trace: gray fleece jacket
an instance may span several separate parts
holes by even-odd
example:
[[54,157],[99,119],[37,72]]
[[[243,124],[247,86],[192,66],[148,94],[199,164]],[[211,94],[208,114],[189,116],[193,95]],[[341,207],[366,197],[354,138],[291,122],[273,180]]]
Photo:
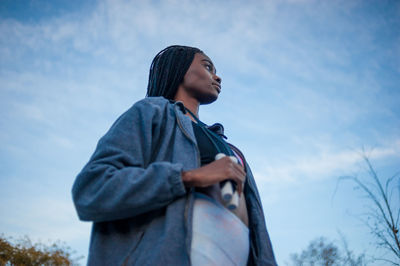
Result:
[[[77,177],[72,189],[73,200],[80,220],[93,222],[87,265],[190,265],[190,255],[192,213],[194,200],[193,189],[186,190],[181,178],[181,171],[200,168],[200,156],[190,119],[186,115],[182,102],[173,103],[162,97],[148,97],[136,103],[127,111],[119,117],[109,130],[99,141],[94,153]],[[250,252],[248,265],[276,265],[270,241],[265,224],[261,203],[251,171],[246,162],[247,177],[244,190],[249,218],[250,240]]]

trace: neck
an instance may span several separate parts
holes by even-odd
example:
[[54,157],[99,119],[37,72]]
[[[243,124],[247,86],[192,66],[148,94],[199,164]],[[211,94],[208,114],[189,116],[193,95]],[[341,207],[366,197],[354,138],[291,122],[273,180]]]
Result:
[[[184,106],[188,109],[199,119],[199,109],[200,103],[195,98],[191,97],[186,97],[188,96],[180,95],[178,92],[174,99],[175,101],[179,101],[183,102]],[[189,113],[185,114],[190,117],[192,121],[196,122],[196,121]]]

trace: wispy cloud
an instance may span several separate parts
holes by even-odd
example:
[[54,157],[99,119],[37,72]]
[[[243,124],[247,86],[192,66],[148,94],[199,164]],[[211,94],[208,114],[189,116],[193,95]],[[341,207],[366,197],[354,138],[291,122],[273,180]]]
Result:
[[364,151],[360,150],[348,150],[332,152],[331,148],[316,150],[313,154],[300,157],[293,157],[285,162],[274,160],[275,164],[270,162],[269,158],[262,158],[267,163],[261,164],[256,164],[255,175],[257,179],[264,184],[270,184],[283,183],[287,182],[292,183],[302,182],[305,180],[333,178],[337,178],[341,175],[350,174],[357,170],[362,159],[363,154],[373,161],[377,161],[393,157],[400,158],[400,139],[396,139],[386,147],[372,147]]

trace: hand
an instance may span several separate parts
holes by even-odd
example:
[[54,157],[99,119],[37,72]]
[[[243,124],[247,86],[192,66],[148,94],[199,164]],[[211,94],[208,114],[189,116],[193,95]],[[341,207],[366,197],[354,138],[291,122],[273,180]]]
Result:
[[225,180],[230,180],[234,181],[237,185],[237,190],[240,196],[242,192],[243,186],[245,179],[246,174],[242,166],[234,162],[227,156],[222,158],[199,168],[193,170],[187,171],[182,171],[182,179],[186,187],[206,187],[221,182]]

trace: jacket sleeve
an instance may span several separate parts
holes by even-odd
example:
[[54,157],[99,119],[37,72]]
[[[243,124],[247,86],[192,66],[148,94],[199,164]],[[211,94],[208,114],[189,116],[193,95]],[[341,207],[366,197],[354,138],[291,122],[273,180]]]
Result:
[[131,217],[166,206],[176,198],[184,195],[186,191],[181,178],[182,165],[164,161],[156,162],[151,162],[152,152],[156,143],[153,139],[153,133],[159,131],[165,112],[167,106],[162,107],[145,101],[137,103],[117,120],[110,129],[99,141],[94,153],[89,161],[78,175],[72,189],[72,195],[80,220],[100,222],[115,220]]

